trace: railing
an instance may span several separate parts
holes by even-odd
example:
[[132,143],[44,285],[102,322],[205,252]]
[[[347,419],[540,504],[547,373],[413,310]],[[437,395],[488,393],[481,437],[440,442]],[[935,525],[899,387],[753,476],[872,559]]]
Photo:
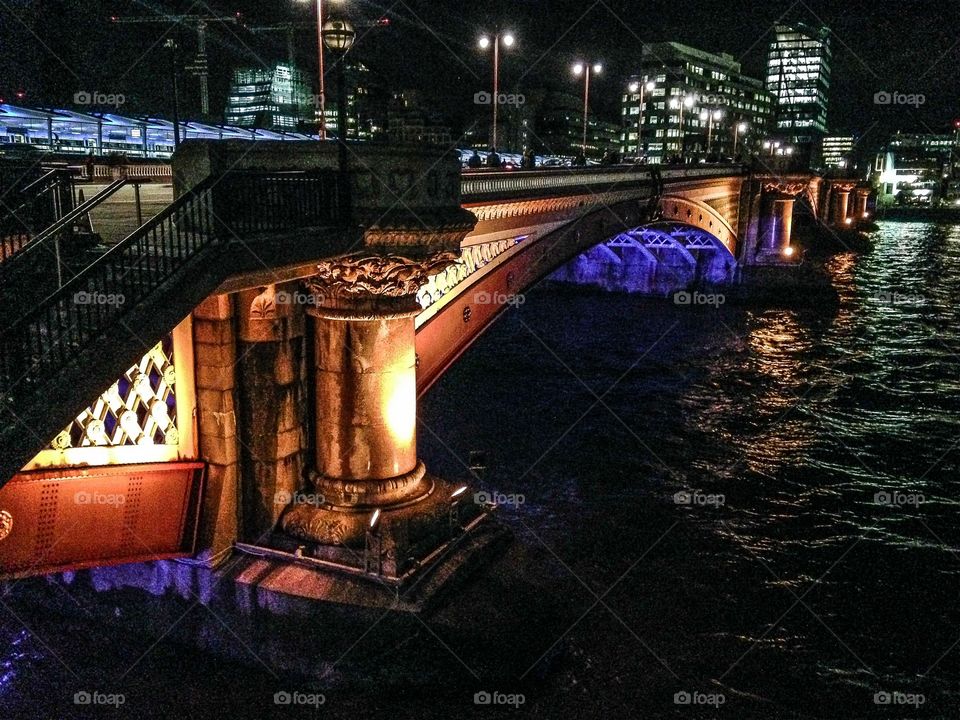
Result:
[[507,198],[513,196],[545,191],[561,191],[565,189],[610,185],[618,185],[649,181],[652,173],[659,172],[664,182],[707,177],[717,177],[746,174],[746,170],[741,165],[718,165],[683,167],[633,165],[585,168],[561,168],[549,170],[511,171],[466,171],[461,176],[461,194],[464,202],[487,199],[491,196]]
[[56,258],[58,285],[62,285],[59,239],[62,231],[69,226],[76,220],[89,212],[102,202],[114,194],[127,183],[127,178],[120,178],[109,185],[101,191],[65,215],[31,239],[21,244],[18,249],[12,251],[0,265],[0,281],[9,276],[11,272],[28,260],[36,259],[38,250],[45,247],[45,242],[52,238],[55,244],[53,252]]
[[94,164],[93,169],[93,179],[99,179],[113,178],[123,176],[131,178],[172,178],[172,169],[170,164],[140,164],[114,165]]
[[103,335],[123,317],[149,300],[149,296],[205,251],[237,237],[253,233],[327,225],[340,221],[335,173],[232,173],[221,178],[209,178],[181,197],[93,263],[0,334],[0,396],[16,399],[68,364],[79,351],[89,349],[92,341]]
[[16,182],[5,188],[0,200],[0,263],[4,262],[22,250],[32,239],[35,232],[49,225],[72,208],[72,190],[69,172],[63,169],[47,170],[43,175],[25,185],[21,185]]

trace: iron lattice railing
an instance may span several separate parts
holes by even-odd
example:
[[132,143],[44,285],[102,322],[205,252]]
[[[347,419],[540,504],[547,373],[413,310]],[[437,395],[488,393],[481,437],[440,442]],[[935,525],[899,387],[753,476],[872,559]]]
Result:
[[234,173],[202,182],[127,237],[0,334],[0,396],[14,402],[67,365],[78,352],[90,349],[97,339],[105,336],[123,317],[150,300],[152,294],[209,249],[238,238],[263,233],[334,224],[340,217],[335,171],[315,173]]

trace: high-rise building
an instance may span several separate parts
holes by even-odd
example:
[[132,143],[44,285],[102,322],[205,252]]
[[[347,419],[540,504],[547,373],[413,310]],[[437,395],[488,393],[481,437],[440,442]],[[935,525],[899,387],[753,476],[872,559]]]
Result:
[[627,79],[622,101],[621,149],[625,156],[646,156],[649,162],[664,162],[681,155],[689,159],[709,156],[728,157],[742,153],[769,130],[773,116],[773,98],[764,88],[762,81],[742,74],[741,64],[728,54],[717,55],[675,42],[644,44],[638,72]]
[[776,98],[776,131],[789,142],[797,146],[798,153],[815,165],[820,161],[816,156],[819,140],[827,131],[827,114],[832,58],[830,30],[825,27],[815,28],[802,24],[780,24],[775,27],[775,36],[768,50],[766,87]]
[[822,139],[820,156],[822,160],[823,167],[846,169],[852,167],[852,158],[855,141],[854,137],[850,135],[826,135]]
[[313,111],[307,84],[301,71],[287,64],[278,64],[271,68],[242,68],[235,71],[228,98],[225,116],[226,123],[242,127],[295,130],[305,121],[310,121]]

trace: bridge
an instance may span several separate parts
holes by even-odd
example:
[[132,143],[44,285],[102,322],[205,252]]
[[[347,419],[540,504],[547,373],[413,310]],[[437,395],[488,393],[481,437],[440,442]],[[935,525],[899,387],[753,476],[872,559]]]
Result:
[[635,166],[463,173],[456,155],[356,145],[342,173],[334,148],[313,142],[190,141],[173,158],[176,200],[136,230],[38,298],[36,286],[54,254],[52,233],[23,238],[0,266],[0,278],[12,289],[0,341],[0,576],[17,577],[124,563],[186,559],[211,572],[238,549],[286,563],[400,583],[430,565],[442,549],[476,527],[491,509],[471,503],[473,490],[432,475],[416,454],[416,402],[518,296],[548,276],[663,294],[694,287],[736,284],[751,268],[790,270],[801,260],[791,244],[794,217],[843,228],[866,216],[867,191],[851,181],[718,165],[663,167]]

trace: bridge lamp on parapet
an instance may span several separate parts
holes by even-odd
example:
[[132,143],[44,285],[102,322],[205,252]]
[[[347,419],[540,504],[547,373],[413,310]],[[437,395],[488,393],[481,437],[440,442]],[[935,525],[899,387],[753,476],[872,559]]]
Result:
[[708,139],[707,152],[709,155],[712,151],[712,146],[713,124],[715,120],[718,121],[724,116],[722,110],[716,109],[712,110],[706,109],[701,111],[699,119],[708,121]]
[[644,92],[652,92],[655,88],[655,83],[649,79],[642,82],[631,82],[628,88],[629,92],[633,94],[639,93],[638,119],[637,122],[637,155],[640,156],[642,151],[642,136],[644,120]]
[[679,109],[679,125],[680,147],[680,155],[683,159],[685,152],[684,115],[684,109],[692,109],[695,103],[695,97],[690,94],[681,98],[675,97],[670,101],[669,105],[671,109]]
[[739,136],[745,134],[749,127],[746,122],[739,122],[734,125],[734,135],[733,154],[735,158],[737,151]]
[[341,20],[330,20],[323,25],[322,38],[326,47],[337,54],[337,128],[339,165],[341,181],[343,191],[347,187],[345,174],[348,163],[346,140],[348,128],[347,115],[347,98],[345,74],[345,58],[347,53],[354,44],[356,37],[356,32],[349,22]]
[[601,63],[597,62],[592,63],[576,62],[572,67],[573,74],[578,77],[582,76],[585,78],[584,93],[583,127],[582,148],[582,154],[585,162],[586,155],[588,124],[589,104],[590,77],[591,73],[597,75],[603,72],[603,67]]
[[493,108],[493,123],[490,135],[491,150],[497,150],[498,135],[497,131],[500,88],[499,82],[500,52],[501,46],[508,49],[514,46],[516,42],[515,36],[509,32],[497,32],[491,36],[484,34],[478,40],[479,49],[486,50],[493,46],[493,95],[491,99]]
[[[325,85],[324,40],[323,36],[324,22],[324,0],[316,0],[317,16],[317,39],[318,61],[319,90],[320,112],[320,140],[327,140],[325,97]],[[336,4],[342,4],[342,0],[331,0]],[[313,0],[300,0],[301,3],[313,2]]]

